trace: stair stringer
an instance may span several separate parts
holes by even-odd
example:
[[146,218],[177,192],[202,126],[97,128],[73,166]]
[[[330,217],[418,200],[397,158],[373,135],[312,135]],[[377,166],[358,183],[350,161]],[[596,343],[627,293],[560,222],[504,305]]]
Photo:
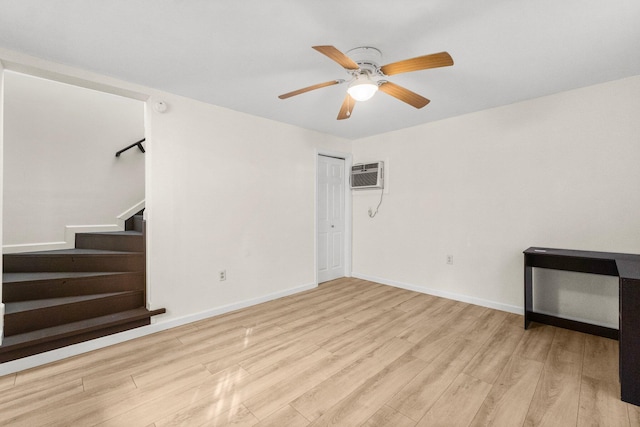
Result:
[[[0,345],[2,345],[2,343],[4,336],[4,316],[5,308],[4,304],[0,301]],[[2,289],[2,286],[0,286],[0,293]]]

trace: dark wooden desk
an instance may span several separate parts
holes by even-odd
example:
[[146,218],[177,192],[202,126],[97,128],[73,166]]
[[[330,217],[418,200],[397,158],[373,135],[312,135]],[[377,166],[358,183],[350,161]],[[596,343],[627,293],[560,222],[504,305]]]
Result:
[[[526,330],[531,321],[542,323],[619,340],[620,376],[622,400],[640,406],[640,255],[630,254],[531,247],[524,251],[524,283],[525,305],[524,326]],[[532,271],[533,267],[614,276],[619,277],[619,330],[534,312],[533,307],[533,280]]]

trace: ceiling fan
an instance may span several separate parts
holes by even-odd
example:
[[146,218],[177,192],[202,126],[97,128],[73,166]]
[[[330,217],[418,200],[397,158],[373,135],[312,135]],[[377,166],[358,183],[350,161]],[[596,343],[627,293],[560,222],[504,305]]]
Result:
[[443,52],[421,56],[380,66],[381,53],[378,49],[371,47],[361,47],[350,50],[345,54],[333,46],[326,45],[324,46],[312,46],[315,50],[325,55],[343,67],[350,77],[346,79],[338,79],[310,86],[280,95],[279,99],[285,99],[317,89],[348,82],[349,86],[337,118],[339,121],[350,117],[356,101],[365,101],[369,99],[379,90],[400,100],[418,109],[426,105],[431,101],[418,94],[385,79],[389,76],[402,73],[453,65],[453,60],[447,52]]

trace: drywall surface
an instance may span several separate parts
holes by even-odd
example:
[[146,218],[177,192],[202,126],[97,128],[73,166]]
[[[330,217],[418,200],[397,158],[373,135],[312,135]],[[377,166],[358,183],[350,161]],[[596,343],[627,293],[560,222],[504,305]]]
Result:
[[[161,94],[147,101],[147,129],[149,134],[147,173],[147,207],[149,300],[153,307],[167,307],[167,319],[194,313],[314,285],[315,281],[315,187],[316,149],[351,152],[348,141],[180,97]],[[153,107],[160,98],[168,107],[165,113],[157,113]],[[218,273],[226,270],[226,281],[220,281]]]
[[[390,167],[388,192],[377,216],[372,219],[367,216],[367,208],[376,206],[380,194],[373,191],[353,197],[353,274],[517,312],[523,307],[523,250],[532,245],[572,249],[640,253],[640,167],[640,119],[640,77],[633,77],[355,141],[353,145],[354,162],[386,160]],[[601,300],[617,311],[615,284]],[[578,312],[572,307],[572,317],[590,318],[588,303]],[[555,302],[539,295],[538,302],[548,311],[553,311]],[[577,281],[564,275],[557,282]],[[599,323],[618,322],[604,316]],[[453,264],[446,264],[447,255],[453,255]],[[548,273],[543,280],[552,280],[553,274]]]
[[[167,313],[153,319],[158,324],[170,324],[217,313],[315,286],[315,171],[317,150],[350,153],[352,144],[346,140],[229,110],[15,52],[0,49],[0,59],[10,64],[12,69],[87,87],[147,100],[144,105],[144,132],[146,139],[145,191],[147,230],[147,282],[149,307],[166,307]],[[153,109],[157,101],[164,101],[168,108],[163,114]],[[225,269],[228,277],[224,282],[218,281],[218,271]],[[131,158],[139,154],[135,151],[123,154]],[[107,153],[111,159],[115,151]]]
[[116,159],[115,152],[144,137],[144,102],[5,70],[4,123],[4,173],[3,245],[18,245],[41,244],[64,241],[65,226],[114,224],[118,215],[144,199],[144,154],[137,149],[129,150]]
[[[96,88],[147,100],[144,106],[144,130],[146,138],[145,190],[147,230],[147,275],[148,305],[152,308],[166,307],[168,313],[154,317],[152,326],[39,355],[6,364],[7,373],[66,357],[106,345],[314,287],[315,283],[315,170],[318,151],[350,154],[352,144],[347,140],[244,114],[14,52],[0,49],[0,59],[8,59],[12,69],[24,71],[91,88]],[[169,108],[163,113],[155,112],[154,105],[163,100]],[[218,281],[218,271],[225,269],[228,277],[225,281]]]

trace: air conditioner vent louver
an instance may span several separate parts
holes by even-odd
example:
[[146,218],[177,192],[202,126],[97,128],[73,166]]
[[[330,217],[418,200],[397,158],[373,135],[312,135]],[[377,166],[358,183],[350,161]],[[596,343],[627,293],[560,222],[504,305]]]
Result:
[[351,189],[366,189],[383,188],[383,162],[375,162],[377,163],[357,164],[352,166],[351,181]]

